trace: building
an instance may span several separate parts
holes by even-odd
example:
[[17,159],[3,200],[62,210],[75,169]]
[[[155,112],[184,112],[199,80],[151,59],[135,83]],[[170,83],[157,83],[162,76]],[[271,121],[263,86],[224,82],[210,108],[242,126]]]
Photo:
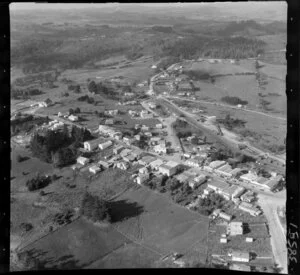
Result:
[[149,108],[154,109],[156,108],[156,104],[152,102],[151,102],[148,104]]
[[204,195],[208,195],[213,192],[214,192],[214,190],[210,188],[209,189],[208,187],[204,189],[203,192]]
[[146,110],[142,110],[140,113],[140,117],[144,119],[146,119],[153,118],[153,114],[149,112]]
[[196,177],[190,182],[189,181],[189,186],[194,189],[195,188],[196,188],[206,182],[207,178],[205,175],[200,175]]
[[177,174],[175,178],[181,183],[183,183],[188,182],[188,181],[190,177],[190,176],[187,175],[183,173],[182,173],[178,175]]
[[156,170],[160,169],[158,168],[165,162],[161,159],[157,159],[153,161],[149,164],[151,168],[151,169]]
[[48,107],[52,105],[53,105],[53,103],[51,99],[47,98],[46,100],[42,102],[42,104],[44,107]]
[[159,144],[153,147],[154,152],[159,153],[161,153],[166,154],[167,152],[167,148],[166,146],[162,144]]
[[187,159],[185,162],[186,165],[193,167],[200,167],[202,163],[203,159],[201,158],[194,158],[192,159]]
[[68,118],[69,120],[75,122],[73,121],[78,121],[79,120],[78,116],[72,115],[71,114]]
[[130,145],[132,141],[131,138],[127,137],[123,137],[123,142],[127,144],[128,145]]
[[271,191],[273,191],[279,184],[283,179],[284,178],[280,175],[275,175],[277,176],[273,177],[266,182],[265,181],[264,187],[270,190]]
[[232,177],[231,176],[230,172],[232,171],[232,167],[228,164],[226,164],[222,166],[218,168],[217,168],[215,172],[219,175],[225,177],[230,178],[228,177]]
[[159,172],[168,176],[172,176],[172,175],[176,174],[177,170],[179,166],[179,164],[177,162],[169,161],[167,163],[160,166],[159,168]]
[[226,188],[220,191],[219,194],[223,196],[224,198],[228,200],[232,200],[234,198],[238,198],[245,190],[245,188],[240,186],[234,185],[231,186]]
[[102,167],[104,168],[108,168],[111,167],[112,164],[101,160],[97,163]]
[[150,139],[150,143],[153,145],[158,144],[158,142],[162,139],[159,137],[151,137]]
[[159,129],[163,129],[163,124],[159,123],[161,124],[156,124],[156,128]]
[[77,163],[81,164],[82,165],[87,165],[85,164],[89,163],[89,159],[81,156],[77,158]]
[[101,171],[101,168],[99,166],[95,165],[94,165],[90,167],[89,166],[89,171],[94,174],[96,174]]
[[226,163],[225,161],[215,160],[217,161],[212,161],[209,165],[210,168],[215,169],[216,169],[222,166]]
[[108,140],[110,141],[103,142],[105,143],[100,143],[98,146],[100,150],[103,150],[113,145],[112,141]]
[[124,155],[123,160],[127,162],[131,162],[135,161],[137,157],[135,157],[137,156],[133,154],[129,154],[125,156]]
[[149,179],[149,174],[147,173],[143,174],[139,174],[137,178],[136,179],[137,184],[142,184],[147,180]]
[[129,164],[125,162],[118,162],[116,165],[116,167],[122,170],[127,170],[129,168]]
[[254,201],[255,200],[255,196],[254,192],[249,190],[250,191],[248,191],[241,196],[240,198],[242,201],[250,203]]
[[255,206],[246,202],[242,202],[239,206],[239,210],[240,209],[244,211],[249,213],[250,215],[254,216],[258,216],[263,212]]
[[122,133],[120,131],[116,131],[116,130],[108,126],[104,125],[99,125],[99,133],[104,135],[109,136],[113,138],[117,138],[117,136],[122,136]]
[[227,227],[227,234],[232,235],[230,236],[243,235],[243,223],[241,222],[230,222],[228,226]]
[[113,149],[113,153],[115,154],[119,154],[124,148],[125,150],[125,147],[121,145],[118,146]]
[[229,172],[231,177],[235,177],[243,170],[239,168],[235,168]]
[[232,220],[232,216],[227,214],[223,212],[220,212],[219,215],[219,217],[227,221],[231,221]]
[[242,252],[238,251],[234,251],[231,253],[232,259],[232,261],[243,262],[248,262],[250,261],[250,257],[249,252]]
[[148,156],[145,156],[139,160],[139,164],[143,165],[147,165],[154,161],[155,159],[156,161],[156,158],[152,156],[146,155]]
[[116,110],[105,110],[104,113],[105,115],[109,115],[114,116],[118,114],[118,109],[114,109]]
[[114,124],[114,120],[112,119],[106,119],[105,121],[105,125],[113,125]]
[[252,243],[253,242],[253,238],[251,237],[246,237],[245,241],[248,243]]
[[148,131],[143,134],[148,137],[152,137],[152,133]]
[[145,125],[142,125],[140,129],[145,132],[145,131],[149,131],[150,129],[150,127]]
[[139,169],[139,174],[148,174],[148,168],[147,167],[143,167]]
[[220,243],[227,243],[227,238],[221,238],[220,241]]
[[211,188],[213,190],[217,193],[219,193],[223,191],[225,189],[229,187],[229,185],[227,183],[219,181],[215,181],[213,182],[209,182],[207,185],[207,187]]
[[84,147],[84,149],[88,151],[92,151],[95,150],[103,139],[99,138],[101,139],[96,139],[88,141],[86,141],[83,143]]
[[140,140],[141,139],[141,135],[138,134],[134,136],[135,141],[136,140]]
[[251,183],[255,182],[257,179],[258,178],[257,175],[252,172],[248,172],[248,173],[241,176],[240,175],[240,179],[244,181],[244,182]]
[[126,148],[120,152],[120,156],[123,157],[124,157],[130,154],[132,151],[131,149]]

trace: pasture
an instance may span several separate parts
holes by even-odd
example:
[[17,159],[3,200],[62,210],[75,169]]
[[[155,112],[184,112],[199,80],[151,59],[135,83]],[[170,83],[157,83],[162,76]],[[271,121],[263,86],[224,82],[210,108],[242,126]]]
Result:
[[[232,64],[231,65],[230,60],[223,60],[219,63],[213,63],[213,64],[205,60],[204,61],[198,62],[194,62],[189,66],[185,69],[196,71],[198,70],[207,72],[211,75],[222,75],[248,73],[252,73],[255,71],[245,66],[241,66],[238,64]],[[244,61],[244,63],[252,63],[249,61]]]

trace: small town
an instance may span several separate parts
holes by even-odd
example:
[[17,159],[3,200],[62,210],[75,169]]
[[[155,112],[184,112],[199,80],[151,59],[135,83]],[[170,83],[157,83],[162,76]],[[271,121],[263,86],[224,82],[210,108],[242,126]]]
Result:
[[[73,69],[53,73],[43,72],[17,78],[12,97],[11,124],[11,204],[12,208],[11,227],[11,262],[14,270],[98,268],[147,267],[206,267],[245,271],[280,273],[287,273],[285,207],[286,191],[285,136],[278,123],[286,124],[286,119],[277,112],[267,111],[263,99],[255,103],[239,99],[219,78],[230,77],[239,81],[250,77],[261,94],[263,90],[260,78],[261,69],[267,62],[261,60],[261,55],[237,58],[230,56],[219,58],[201,55],[196,58],[184,57],[166,62],[145,55],[135,59],[109,59],[94,72],[88,73]],[[141,70],[147,71],[133,82],[130,77],[109,73],[115,70],[126,73],[129,66],[135,67],[135,75]],[[222,99],[209,99],[210,89],[218,89],[224,84]],[[274,133],[266,134],[265,121],[274,121]],[[20,88],[26,81],[37,85],[24,90]],[[109,33],[103,31],[97,39],[110,39]],[[80,42],[95,38],[89,33],[80,38]],[[176,40],[183,41],[185,36],[177,36]]]

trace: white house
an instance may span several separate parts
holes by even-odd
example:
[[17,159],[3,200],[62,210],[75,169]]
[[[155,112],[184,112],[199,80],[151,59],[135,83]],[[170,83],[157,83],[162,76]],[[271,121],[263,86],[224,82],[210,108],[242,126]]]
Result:
[[82,165],[87,165],[85,164],[89,163],[89,159],[81,156],[77,158],[77,163],[81,164]]
[[149,174],[147,173],[145,174],[139,174],[137,178],[136,179],[137,184],[142,184],[147,180],[149,179]]
[[149,164],[152,169],[157,170],[158,170],[158,169],[164,162],[164,161],[160,159],[157,159],[153,161]]
[[89,171],[94,174],[96,174],[101,171],[101,168],[99,166],[95,165],[94,165],[90,167],[89,166]]
[[162,144],[159,144],[153,147],[154,152],[158,153],[162,153],[166,154],[167,152],[167,148],[166,146]]
[[241,222],[231,222],[227,227],[227,234],[232,235],[230,236],[243,235],[243,223]]
[[112,141],[108,140],[110,141],[103,142],[105,143],[101,143],[97,146],[99,146],[100,150],[103,150],[113,145]]
[[92,151],[96,149],[101,141],[103,139],[96,139],[89,141],[85,141],[84,144],[84,149],[88,151]]
[[79,120],[78,116],[72,115],[71,115],[67,118],[71,121],[78,121]]
[[172,175],[176,174],[177,170],[179,166],[179,164],[177,162],[169,161],[167,163],[160,166],[159,168],[159,172],[168,176],[172,176]]
[[233,251],[231,254],[232,257],[232,261],[243,262],[248,262],[250,261],[250,257],[249,252],[245,252]]

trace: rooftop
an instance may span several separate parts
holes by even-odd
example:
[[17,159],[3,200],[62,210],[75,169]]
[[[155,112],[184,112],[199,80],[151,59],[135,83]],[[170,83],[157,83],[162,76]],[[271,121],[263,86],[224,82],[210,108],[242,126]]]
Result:
[[168,161],[166,164],[166,166],[171,167],[169,168],[173,168],[179,165],[177,162],[172,161]]
[[214,182],[209,182],[208,185],[213,186],[220,189],[224,189],[223,190],[229,187],[229,185],[227,183],[219,181],[212,181]]
[[232,172],[232,167],[228,164],[226,164],[222,166],[217,169],[218,170],[224,172],[228,172],[228,174],[231,170]]

